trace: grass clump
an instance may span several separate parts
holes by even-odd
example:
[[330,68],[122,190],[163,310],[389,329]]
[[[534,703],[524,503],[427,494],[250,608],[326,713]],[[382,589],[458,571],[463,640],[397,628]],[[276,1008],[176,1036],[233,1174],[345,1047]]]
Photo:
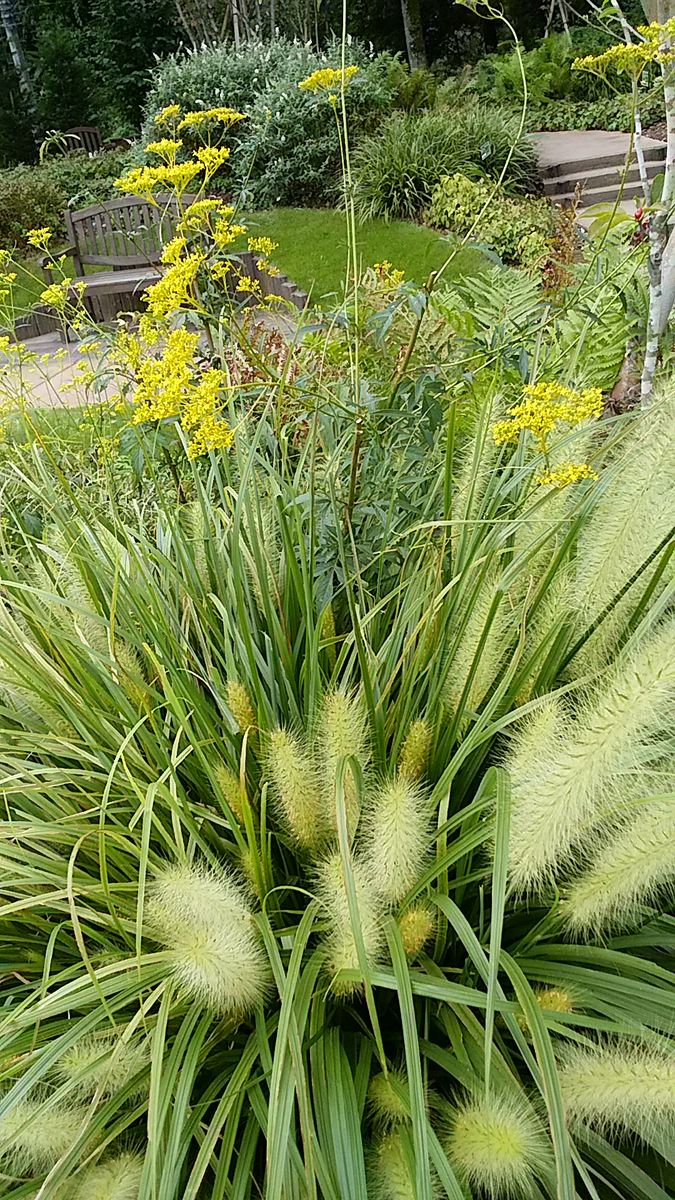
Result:
[[[425,292],[385,263],[355,279],[339,314],[302,323],[285,338],[266,309],[238,305],[225,290],[234,217],[205,200],[184,243],[172,244],[161,285],[134,328],[120,327],[111,346],[127,385],[131,444],[144,455],[144,473],[129,478],[123,455],[92,458],[29,439],[0,461],[4,505],[0,533],[0,759],[4,812],[1,823],[0,1140],[6,1200],[42,1194],[194,1200],[206,1196],[252,1200],[534,1196],[548,1200],[660,1199],[673,1190],[671,1073],[675,1003],[667,855],[661,825],[672,762],[673,586],[665,532],[614,575],[590,624],[578,620],[570,591],[610,488],[620,502],[624,448],[643,446],[651,412],[604,418],[594,345],[570,332],[616,268],[610,254],[552,304],[534,277],[500,272]],[[590,673],[582,657],[607,620],[612,629]],[[594,872],[604,876],[597,920],[588,919]],[[644,842],[625,840],[642,811]],[[673,425],[661,429],[665,458],[673,448]]]

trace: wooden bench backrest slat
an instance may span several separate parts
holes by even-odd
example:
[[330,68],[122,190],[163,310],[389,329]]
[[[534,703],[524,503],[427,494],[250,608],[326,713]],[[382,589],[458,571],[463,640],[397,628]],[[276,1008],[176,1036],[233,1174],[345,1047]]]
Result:
[[[82,274],[82,265],[106,265],[119,269],[159,264],[163,247],[174,235],[179,212],[177,201],[170,197],[159,197],[157,205],[127,195],[100,205],[93,205],[81,210],[67,213],[66,222],[71,240],[76,249],[76,269]],[[187,196],[182,199],[185,206],[195,197]]]

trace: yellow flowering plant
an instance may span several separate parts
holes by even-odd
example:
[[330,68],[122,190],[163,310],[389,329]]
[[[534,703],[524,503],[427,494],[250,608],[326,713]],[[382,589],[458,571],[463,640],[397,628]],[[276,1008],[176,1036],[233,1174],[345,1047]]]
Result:
[[[115,183],[120,191],[139,194],[159,208],[166,208],[168,195],[175,212],[173,235],[163,248],[161,278],[144,293],[146,307],[132,336],[126,328],[117,335],[112,354],[124,381],[123,391],[133,397],[133,425],[171,421],[179,427],[190,458],[228,447],[233,435],[224,415],[233,392],[224,351],[224,328],[243,313],[243,306],[253,301],[258,308],[278,303],[279,297],[264,297],[259,278],[240,266],[239,255],[247,249],[258,272],[274,270],[269,258],[278,246],[265,236],[248,236],[247,227],[237,219],[236,207],[206,194],[206,186],[230,158],[230,147],[222,144],[224,133],[246,118],[234,109],[221,107],[183,114],[178,106],[170,105],[157,115],[155,124],[168,134],[147,146],[147,152],[162,161],[133,169]],[[189,153],[182,135],[198,138],[200,144]]]
[[556,445],[555,435],[588,421],[595,421],[602,415],[603,405],[601,389],[593,387],[578,391],[559,383],[543,381],[525,385],[521,400],[509,409],[507,418],[493,424],[492,432],[495,445],[516,444],[523,433],[533,438],[546,464],[546,470],[537,475],[537,483],[541,486],[565,487],[570,484],[597,477],[588,463],[561,462],[552,467],[549,461]]

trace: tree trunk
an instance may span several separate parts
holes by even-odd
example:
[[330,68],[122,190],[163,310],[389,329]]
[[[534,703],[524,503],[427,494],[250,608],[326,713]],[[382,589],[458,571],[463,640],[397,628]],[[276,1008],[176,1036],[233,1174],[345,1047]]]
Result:
[[427,66],[427,62],[421,13],[421,0],[401,0],[401,7],[408,59],[411,70],[413,69]]
[[19,33],[17,15],[14,0],[0,0],[0,19],[9,48],[13,64],[17,74],[21,92],[29,112],[31,123],[35,130],[36,124],[36,101],[32,81],[23,50]]

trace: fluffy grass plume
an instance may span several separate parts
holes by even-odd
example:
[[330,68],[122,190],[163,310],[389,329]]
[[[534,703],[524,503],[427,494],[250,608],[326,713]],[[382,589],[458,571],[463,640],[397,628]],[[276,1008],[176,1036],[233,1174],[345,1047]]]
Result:
[[113,1095],[124,1087],[147,1066],[150,1060],[150,1053],[147,1040],[137,1040],[126,1042],[112,1034],[85,1038],[71,1046],[61,1058],[58,1065],[58,1073],[62,1080],[73,1084],[78,1094],[85,1098],[92,1097],[98,1090],[102,1096]]
[[575,934],[601,934],[611,929],[628,927],[638,922],[643,905],[651,903],[664,889],[672,889],[675,879],[675,791],[671,794],[637,805],[630,819],[596,849],[586,870],[571,883],[567,891],[564,908],[568,928]]
[[[329,973],[332,977],[342,970],[351,969],[360,970],[357,947],[343,874],[341,856],[336,853],[319,865],[318,873],[318,895],[328,915],[329,926],[325,941],[326,965]],[[373,966],[382,954],[385,943],[381,917],[381,899],[376,892],[369,874],[362,863],[353,861],[353,873],[361,934],[368,963]],[[335,981],[334,990],[339,994],[352,994],[358,985],[350,982]]]
[[383,783],[369,802],[361,854],[375,888],[387,903],[394,904],[400,903],[419,877],[429,850],[429,836],[430,814],[427,800],[420,787],[400,777]]
[[372,1076],[368,1090],[368,1099],[370,1111],[374,1122],[379,1126],[387,1128],[410,1121],[410,1106],[408,1080],[404,1071],[390,1068],[386,1076],[383,1071]]
[[620,778],[653,754],[654,740],[670,730],[675,704],[675,619],[670,618],[664,625],[644,638],[631,654],[623,656],[601,686],[582,704],[574,718],[566,718],[562,707],[553,701],[543,707],[517,737],[506,764],[512,778],[512,809],[510,851],[511,886],[516,890],[533,890],[542,887],[565,867],[574,848],[589,836],[600,816],[606,816],[608,799]]
[[[317,728],[317,748],[327,795],[327,802],[332,814],[335,806],[334,796],[336,777],[339,765],[345,757],[355,757],[365,771],[370,757],[369,735],[366,715],[362,704],[358,698],[343,691],[337,690],[325,695]],[[347,811],[348,825],[351,832],[355,830],[359,816],[359,803],[356,784],[352,772],[348,770],[344,775],[345,798]],[[331,822],[335,827],[335,816]]]
[[226,872],[217,873],[201,865],[174,865],[163,870],[150,887],[146,914],[147,930],[150,936],[165,946],[176,978],[188,998],[223,1014],[240,1017],[264,999],[268,978],[268,967],[261,947],[254,933],[252,915],[242,887]]
[[487,1099],[476,1097],[468,1100],[455,1112],[446,1142],[446,1150],[453,1166],[461,1178],[478,1191],[491,1197],[508,1197],[519,1200],[530,1195],[535,1179],[547,1171],[551,1161],[551,1149],[547,1136],[533,1111],[515,1095],[494,1095]]
[[240,731],[244,734],[248,729],[255,728],[256,722],[256,717],[252,702],[248,691],[244,684],[234,679],[229,679],[226,686],[226,698],[227,704]]
[[295,841],[302,847],[309,850],[316,850],[327,834],[327,805],[323,802],[320,790],[318,774],[313,760],[295,735],[284,729],[278,729],[269,736],[267,750],[267,769],[270,777],[273,793],[283,820]]
[[77,1179],[72,1200],[138,1200],[143,1168],[143,1158],[139,1155],[128,1152],[110,1158],[88,1169]]
[[675,1053],[671,1047],[648,1047],[620,1039],[613,1042],[591,1047],[571,1047],[565,1052],[559,1072],[560,1083],[568,1115],[571,1119],[591,1126],[611,1135],[628,1134],[648,1137],[651,1131],[664,1133],[675,1140]]
[[408,957],[415,960],[434,933],[436,926],[435,916],[433,910],[424,900],[410,906],[398,919],[398,924],[405,952]]
[[240,778],[237,774],[224,764],[220,763],[216,767],[215,771],[218,784],[228,806],[238,822],[243,825],[243,801]]
[[431,728],[425,720],[419,719],[412,723],[401,749],[398,766],[399,778],[415,782],[425,774],[431,746],[432,734]]
[[[569,590],[569,605],[577,615],[575,624],[580,630],[588,626],[611,601],[670,530],[675,506],[675,390],[660,397],[647,413],[641,413],[630,434],[622,444],[615,474],[602,494],[591,518],[582,528],[575,563],[575,574]],[[650,578],[649,570],[633,586],[589,640],[572,662],[572,669],[576,675],[596,669],[606,661],[630,613]]]
[[48,1171],[72,1146],[78,1137],[86,1110],[76,1105],[49,1106],[46,1098],[38,1095],[20,1102],[13,1106],[0,1121],[0,1159],[5,1169],[18,1175],[39,1175]]
[[[384,1134],[375,1141],[368,1156],[368,1200],[416,1200],[417,1196],[415,1173],[415,1158],[411,1135],[406,1129],[398,1128]],[[437,1183],[432,1174],[432,1195],[435,1199],[439,1195]]]
[[452,715],[456,711],[464,694],[484,633],[485,637],[464,703],[464,724],[467,717],[478,709],[493,685],[508,651],[514,640],[514,631],[518,627],[508,595],[504,597],[494,612],[489,613],[495,599],[497,582],[496,573],[488,576],[471,596],[470,611],[455,648],[448,660],[444,699]]

